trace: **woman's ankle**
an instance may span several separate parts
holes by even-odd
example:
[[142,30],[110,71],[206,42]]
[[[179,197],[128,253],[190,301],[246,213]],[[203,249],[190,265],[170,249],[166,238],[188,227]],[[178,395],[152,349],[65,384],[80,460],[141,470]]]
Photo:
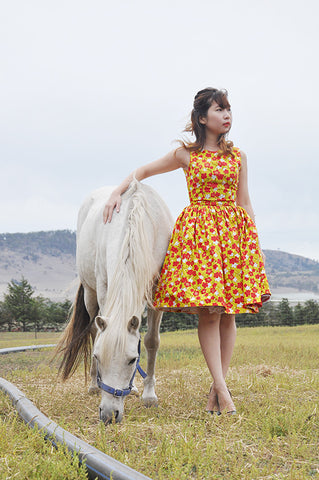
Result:
[[226,409],[228,411],[235,411],[236,409],[233,401],[229,391],[226,386],[226,389],[219,390],[217,393],[219,405],[220,405],[220,410],[222,411]]
[[214,381],[213,386],[214,390],[218,393],[219,392],[228,391],[228,389],[225,381],[224,379],[222,380]]

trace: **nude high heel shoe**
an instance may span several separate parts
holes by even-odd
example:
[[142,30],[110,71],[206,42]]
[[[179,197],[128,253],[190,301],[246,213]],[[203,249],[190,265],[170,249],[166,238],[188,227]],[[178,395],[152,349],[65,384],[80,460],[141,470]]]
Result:
[[[228,415],[236,415],[237,413],[235,406],[232,400],[231,399],[231,401],[222,406],[218,412],[217,411],[217,415],[221,415],[225,410]],[[232,395],[229,389],[227,389],[231,398],[232,399]],[[220,404],[217,397],[218,404],[220,405]]]
[[218,416],[220,413],[220,409],[217,395],[213,388],[213,385],[212,385],[209,392],[208,398],[208,402],[206,407],[206,411],[207,411],[211,414],[213,414],[215,412],[216,412]]

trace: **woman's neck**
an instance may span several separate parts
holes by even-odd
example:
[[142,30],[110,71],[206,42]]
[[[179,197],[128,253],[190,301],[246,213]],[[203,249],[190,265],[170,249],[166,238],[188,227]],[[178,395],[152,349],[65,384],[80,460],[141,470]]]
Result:
[[220,149],[218,145],[215,145],[209,144],[206,142],[203,149],[205,150],[214,151],[218,151]]
[[208,135],[206,131],[206,138],[204,146],[204,149],[209,150],[219,150],[218,139],[218,135],[215,135],[211,133],[209,134]]

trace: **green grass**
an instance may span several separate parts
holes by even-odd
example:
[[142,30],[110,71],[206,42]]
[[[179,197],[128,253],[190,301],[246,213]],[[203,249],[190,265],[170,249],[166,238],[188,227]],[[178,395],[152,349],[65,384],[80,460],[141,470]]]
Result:
[[30,345],[52,344],[56,343],[61,334],[53,332],[37,332],[36,334],[33,332],[0,332],[0,349],[14,347]]
[[44,480],[42,479],[70,480],[87,479],[86,471],[84,466],[80,466],[77,457],[73,458],[66,448],[62,446],[56,449],[50,444],[44,441],[44,436],[36,430],[30,429],[20,420],[12,406],[9,398],[1,394],[0,401],[0,479],[12,479],[27,480],[31,479]]
[[[195,331],[166,333],[161,335],[161,346],[157,363],[157,391],[160,407],[146,409],[136,397],[127,398],[123,423],[106,427],[98,421],[99,396],[88,396],[82,370],[64,384],[56,381],[56,365],[49,365],[49,351],[38,351],[0,356],[0,374],[14,383],[47,415],[62,426],[113,457],[152,478],[161,480],[218,479],[234,480],[281,479],[319,479],[319,436],[318,431],[319,367],[318,324],[312,326],[240,328],[230,369],[227,378],[238,413],[237,417],[212,416],[204,412],[211,380],[200,349]],[[0,431],[0,478],[37,478],[35,471],[26,477],[22,469],[34,464],[34,456],[39,465],[52,455],[59,455],[59,461],[63,462],[62,454],[55,452],[33,433],[19,421],[5,396],[0,394],[1,426],[11,432],[10,446]],[[35,343],[33,338],[23,339],[20,333],[1,337],[0,347]],[[56,335],[51,333],[45,338],[38,338],[38,343],[56,343]],[[30,454],[23,456],[25,437],[31,437]],[[47,478],[83,478],[62,475],[58,472]],[[74,468],[67,457],[61,468]],[[14,464],[10,470],[5,459],[9,457]],[[140,363],[145,367],[145,352]],[[138,379],[140,390],[143,383]]]

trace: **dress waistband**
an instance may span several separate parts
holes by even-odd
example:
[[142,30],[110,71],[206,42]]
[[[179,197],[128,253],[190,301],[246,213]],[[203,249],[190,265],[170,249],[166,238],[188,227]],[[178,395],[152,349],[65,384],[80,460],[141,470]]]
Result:
[[211,199],[213,200],[203,200],[191,201],[190,204],[193,205],[200,205],[202,204],[211,206],[218,205],[222,205],[229,206],[227,205],[235,206],[236,204],[234,200],[215,200]]

